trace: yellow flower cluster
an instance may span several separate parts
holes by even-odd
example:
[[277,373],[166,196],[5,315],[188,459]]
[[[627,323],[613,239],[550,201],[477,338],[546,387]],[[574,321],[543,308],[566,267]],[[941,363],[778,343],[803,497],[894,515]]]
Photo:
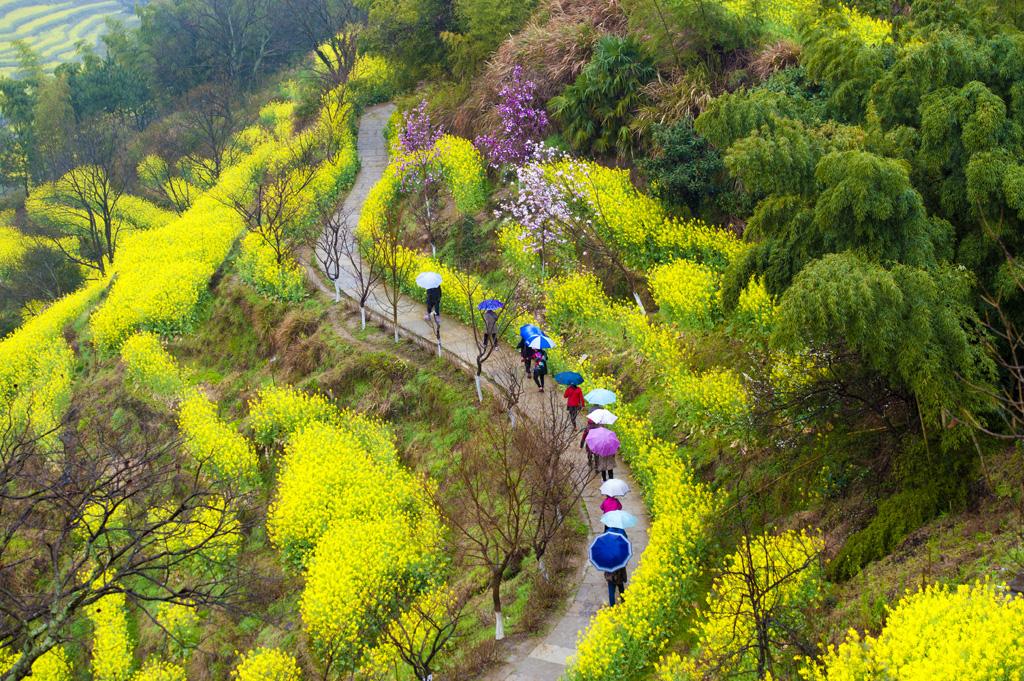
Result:
[[187,209],[202,190],[199,186],[193,184],[183,176],[172,175],[167,163],[164,159],[154,154],[149,154],[137,166],[137,173],[140,183],[154,192],[161,193],[175,208],[180,213]]
[[151,658],[146,662],[144,666],[131,677],[131,681],[186,681],[186,674],[183,668],[174,664],[157,660]]
[[[760,20],[774,25],[784,32],[796,37],[798,24],[803,20],[809,18],[819,18],[824,14],[820,0],[722,0],[722,5],[732,13],[743,16],[755,15]],[[877,45],[891,41],[892,24],[885,20],[873,18],[846,4],[840,4],[836,9],[849,23],[849,32],[857,36],[868,45]]]
[[[679,672],[691,672],[694,678],[702,678],[701,671],[712,671],[725,677],[757,676],[757,633],[751,598],[758,598],[757,606],[762,613],[770,614],[769,635],[772,641],[784,640],[803,610],[819,601],[822,594],[822,570],[818,558],[825,545],[820,535],[790,530],[777,535],[767,534],[747,539],[750,551],[742,547],[727,558],[722,574],[714,580],[705,607],[692,631],[699,644],[696,656],[676,666]],[[752,594],[747,580],[752,580],[757,586],[756,592]],[[775,649],[775,657],[782,656],[783,650]]]
[[[73,681],[73,666],[63,647],[55,646],[35,660],[31,667],[31,672],[29,676],[25,677],[31,681]],[[0,648],[0,675],[6,673],[20,659],[20,653],[12,653]]]
[[231,674],[231,678],[235,681],[301,681],[301,671],[295,657],[279,649],[261,647],[249,651],[241,656],[241,661]]
[[906,595],[889,612],[885,626],[878,637],[862,636],[852,629],[845,642],[827,650],[820,663],[810,663],[801,673],[802,678],[812,681],[868,681],[891,679],[907,681],[1020,681],[1024,676],[1024,598],[1008,595],[1003,588],[987,583],[954,586],[930,585],[915,593]]
[[97,681],[124,681],[129,678],[133,661],[133,645],[129,635],[125,595],[120,593],[115,593],[104,596],[86,608],[86,613],[93,626],[93,640],[91,662],[93,677]]
[[396,74],[393,65],[385,58],[380,56],[360,54],[357,58],[350,74],[348,84],[350,92],[349,98],[359,107],[369,106],[388,101],[395,93]]
[[277,492],[268,512],[267,529],[272,543],[281,550],[286,564],[305,571],[306,585],[299,604],[305,625],[314,641],[331,649],[341,669],[354,670],[368,662],[367,653],[378,645],[379,626],[394,615],[400,597],[417,594],[434,568],[442,531],[434,505],[416,477],[401,467],[390,431],[381,423],[351,412],[338,411],[320,396],[304,395],[291,389],[265,388],[250,406],[251,421],[260,441],[286,440]]
[[747,413],[748,403],[746,392],[738,375],[729,369],[714,369],[701,374],[692,373],[687,366],[688,351],[677,334],[668,327],[654,323],[634,306],[615,302],[604,294],[597,279],[592,273],[581,272],[550,280],[546,284],[547,319],[554,329],[576,321],[599,321],[617,324],[636,350],[646,361],[659,368],[657,379],[663,390],[671,397],[681,419],[694,431],[705,432],[716,429],[727,430],[736,426]]
[[241,253],[237,262],[240,275],[259,292],[267,297],[283,301],[295,302],[304,298],[306,293],[304,273],[300,265],[294,260],[289,259],[279,266],[272,248],[257,233],[249,233],[242,241]]
[[198,624],[200,619],[195,607],[181,603],[163,602],[157,607],[156,620],[158,624],[175,637],[179,639],[188,639],[190,630]]
[[648,421],[633,414],[627,405],[620,405],[616,429],[622,444],[622,451],[645,491],[653,519],[648,535],[649,543],[636,570],[632,575],[623,601],[615,607],[600,610],[578,642],[577,652],[565,676],[570,681],[595,681],[613,678],[628,678],[657,658],[674,632],[678,620],[701,591],[699,560],[707,545],[706,528],[720,504],[707,487],[695,479],[673,445],[654,436]]
[[255,398],[249,402],[249,420],[256,442],[264,447],[283,442],[291,435],[307,425],[316,423],[341,425],[340,412],[323,395],[306,393],[292,388],[273,385],[261,388]]
[[387,621],[396,615],[396,602],[402,594],[413,593],[423,587],[422,576],[431,572],[437,534],[423,535],[400,515],[383,516],[336,521],[320,540],[310,559],[305,575],[307,583],[299,605],[303,620],[312,638],[331,649],[342,670],[354,670],[370,663],[368,652],[376,647],[379,623]]
[[308,423],[289,438],[281,466],[278,489],[268,513],[267,526],[271,542],[281,550],[287,562],[296,567],[306,564],[310,552],[332,524],[360,523],[376,517],[394,518],[408,527],[423,526],[424,540],[434,533],[423,513],[432,507],[418,480],[402,467],[395,456],[377,457],[362,445],[359,436],[343,424]]
[[745,247],[731,232],[713,228],[698,220],[682,220],[669,216],[657,200],[638,191],[632,183],[626,170],[608,168],[595,162],[575,159],[571,161],[557,161],[548,166],[546,172],[551,180],[564,186],[570,194],[580,196],[595,215],[593,225],[603,239],[616,248],[631,268],[645,270],[657,264],[684,258],[700,262],[720,271]]
[[[79,317],[102,293],[106,286],[106,281],[95,281],[55,302],[0,342],[0,414],[9,415],[19,424],[29,424],[38,433],[47,433],[57,426],[69,402],[75,362],[74,353],[63,336],[63,328]],[[55,433],[46,438],[51,444],[55,439]]]
[[198,388],[187,391],[180,403],[178,421],[179,429],[184,437],[184,446],[191,456],[202,465],[209,465],[217,478],[251,484],[258,475],[258,459],[252,445],[233,427],[218,417],[216,404],[208,399]]
[[647,275],[652,294],[662,313],[671,321],[684,328],[701,330],[712,328],[721,316],[720,292],[721,275],[710,268],[684,259],[654,267]]
[[91,325],[95,342],[102,348],[114,350],[136,329],[145,328],[167,335],[185,331],[193,323],[196,307],[211,277],[227,255],[243,227],[239,217],[221,197],[237,194],[243,187],[253,168],[275,149],[274,143],[264,143],[239,163],[223,171],[216,186],[198,197],[190,208],[169,224],[144,232],[132,233],[126,237],[115,263],[116,279],[105,302],[92,316]]
[[150,332],[140,332],[131,336],[121,348],[121,358],[126,368],[126,378],[139,393],[146,395],[152,393],[165,398],[176,398],[184,388],[183,378],[175,360],[163,347],[158,337]]
[[30,240],[17,229],[13,227],[0,225],[0,279],[18,266],[31,245]]
[[761,337],[769,336],[773,328],[777,312],[778,306],[766,289],[762,278],[755,276],[740,293],[737,306],[734,312],[734,320],[740,327]]
[[457,209],[464,215],[472,215],[483,209],[488,195],[486,172],[486,164],[482,156],[473,143],[466,139],[451,135],[443,135],[435,144],[434,149],[438,155],[438,162],[447,186],[451,192]]
[[262,107],[259,111],[259,121],[279,139],[283,140],[291,137],[294,126],[295,103],[290,101],[272,101]]

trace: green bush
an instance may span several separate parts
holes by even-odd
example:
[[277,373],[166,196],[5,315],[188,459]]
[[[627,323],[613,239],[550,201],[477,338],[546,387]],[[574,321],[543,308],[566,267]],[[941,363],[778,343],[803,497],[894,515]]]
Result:
[[562,126],[565,138],[576,152],[609,155],[614,153],[620,157],[629,156],[633,148],[633,135],[630,125],[634,114],[644,100],[641,88],[655,77],[656,70],[650,58],[636,39],[605,36],[597,43],[592,59],[583,69],[573,84],[549,102],[549,108],[556,121]]
[[653,130],[654,154],[640,162],[641,169],[648,175],[653,193],[666,202],[677,207],[687,206],[692,213],[696,214],[705,198],[712,198],[725,185],[717,180],[725,168],[719,152],[694,130],[692,120],[686,118],[671,126],[655,126]]

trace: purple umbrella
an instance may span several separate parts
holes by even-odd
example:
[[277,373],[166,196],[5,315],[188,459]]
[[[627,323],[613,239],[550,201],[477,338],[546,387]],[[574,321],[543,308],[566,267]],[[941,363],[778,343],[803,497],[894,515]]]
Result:
[[602,456],[612,456],[620,449],[620,442],[615,433],[604,427],[592,429],[588,434],[586,438],[586,444],[593,453]]

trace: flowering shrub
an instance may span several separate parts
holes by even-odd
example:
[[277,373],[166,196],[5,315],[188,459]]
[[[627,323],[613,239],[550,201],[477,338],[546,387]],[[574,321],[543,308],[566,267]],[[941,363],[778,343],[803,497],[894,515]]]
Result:
[[[62,646],[55,646],[42,655],[32,664],[30,676],[26,677],[32,681],[73,681],[73,666]],[[20,653],[10,653],[0,648],[0,674],[6,673],[20,659]]]
[[231,678],[235,681],[299,681],[301,677],[301,671],[294,656],[279,649],[261,647],[249,651],[241,656],[241,660],[237,667],[232,671]]
[[97,681],[124,681],[128,679],[133,661],[133,645],[129,635],[125,595],[120,593],[115,593],[104,596],[86,608],[86,613],[93,626],[93,640],[91,662],[93,677]]
[[683,328],[694,329],[709,329],[715,325],[721,315],[720,294],[721,275],[705,266],[682,259],[656,267],[647,274],[652,294],[662,313],[670,320]]
[[[387,626],[387,635],[380,636],[376,647],[368,652],[366,661],[362,667],[362,672],[368,676],[378,675],[385,676],[397,665],[401,665],[401,654],[391,640],[408,641],[414,649],[430,650],[439,627],[448,621],[457,597],[451,588],[445,584],[427,586],[416,599],[414,604],[396,617]],[[455,637],[449,639],[439,654],[455,647]]]
[[[768,2],[758,0],[755,6],[751,0],[723,0],[722,5],[729,11],[739,15],[747,15],[755,11],[761,20],[776,27],[783,32],[797,36],[797,27],[802,20],[809,18],[818,18],[825,13],[817,0],[772,0]],[[838,4],[837,10],[848,22],[848,30],[869,45],[879,45],[885,42],[891,42],[892,24],[887,21],[873,18],[846,4]]]
[[260,123],[272,132],[275,137],[282,140],[291,137],[294,125],[293,121],[295,110],[295,103],[288,101],[273,101],[263,106],[259,112]]
[[199,614],[193,605],[171,602],[165,602],[158,605],[155,620],[168,633],[167,643],[173,655],[186,659],[200,643],[200,631],[198,627],[200,620]]
[[441,172],[452,195],[456,208],[464,215],[471,215],[483,209],[487,199],[488,192],[484,161],[475,147],[466,139],[450,135],[445,135],[436,141],[434,148],[437,153]]
[[751,598],[757,598],[757,610],[767,627],[774,659],[785,659],[784,642],[806,627],[802,620],[805,609],[817,603],[822,597],[823,577],[819,556],[824,547],[821,535],[787,531],[777,535],[767,534],[748,539],[749,547],[742,547],[727,558],[723,571],[713,583],[703,611],[692,631],[698,642],[698,649],[694,658],[685,660],[678,659],[660,666],[660,672],[666,680],[702,677],[704,672],[725,676],[756,676],[758,668],[758,633]]
[[908,593],[889,611],[885,626],[878,637],[862,636],[852,629],[841,646],[829,648],[819,663],[810,662],[800,675],[810,681],[865,681],[877,679],[898,679],[910,681],[989,681],[1019,679],[1024,668],[1024,646],[1021,642],[1021,632],[1024,628],[1024,599],[1006,594],[1004,590],[989,583],[952,586],[930,585],[915,593]]
[[[83,313],[103,293],[107,280],[98,280],[88,284],[81,289],[54,302],[0,342],[0,413],[9,414],[17,424],[30,424],[37,433],[47,433],[57,426],[69,402],[75,361],[74,353],[62,334],[63,329]],[[54,432],[46,438],[52,442],[56,436]]]
[[186,681],[186,674],[184,669],[178,665],[150,658],[141,669],[131,677],[131,681]]
[[18,266],[30,246],[30,242],[17,228],[0,225],[0,278]]
[[197,388],[186,392],[179,407],[178,424],[184,439],[184,446],[191,456],[202,465],[209,465],[216,477],[228,481],[252,482],[258,474],[258,460],[252,445],[231,426],[217,416],[217,406]]
[[205,499],[201,505],[193,508],[187,517],[180,517],[171,522],[166,522],[177,511],[175,507],[155,507],[148,512],[152,523],[162,522],[157,538],[166,551],[173,553],[189,552],[195,554],[180,563],[182,568],[195,574],[218,575],[226,564],[238,554],[242,543],[241,527],[236,515],[229,507],[225,498],[212,496]]
[[396,94],[396,79],[394,66],[385,58],[375,55],[361,55],[357,57],[349,76],[347,97],[357,108],[361,108],[388,101]]
[[288,439],[281,465],[278,488],[268,513],[267,528],[272,543],[282,551],[287,564],[297,568],[307,562],[311,551],[332,524],[367,520],[379,517],[396,518],[404,525],[412,527],[423,525],[424,536],[429,537],[433,531],[423,513],[433,508],[417,479],[402,468],[392,448],[389,456],[376,455],[362,446],[359,437],[344,426],[309,422]]
[[433,552],[436,548],[437,534],[423,536],[399,514],[367,518],[360,517],[357,524],[337,520],[318,542],[305,572],[306,584],[300,603],[300,611],[307,630],[314,641],[332,652],[341,670],[352,671],[368,663],[367,654],[375,646],[379,633],[379,624],[397,615],[396,602],[404,594],[415,593],[425,587],[425,579],[433,570]]
[[627,265],[638,270],[646,270],[658,264],[685,258],[722,271],[745,247],[732,233],[710,227],[699,220],[682,220],[668,216],[659,202],[637,190],[630,181],[628,171],[605,167],[594,162],[575,159],[561,159],[547,165],[548,177],[559,185],[566,194],[582,204],[593,217],[593,226],[600,238],[619,251]]
[[737,306],[733,314],[733,321],[741,329],[762,338],[769,336],[773,327],[778,306],[766,289],[762,278],[757,277],[752,279],[740,294]]
[[256,233],[250,233],[243,237],[241,251],[237,263],[238,271],[242,278],[260,293],[272,299],[289,302],[296,302],[302,300],[306,294],[304,271],[296,261],[288,259],[279,267],[275,254],[268,244]]
[[249,418],[255,441],[264,447],[283,442],[286,438],[306,425],[312,423],[341,424],[340,411],[321,395],[302,392],[288,387],[268,386],[259,390],[257,396],[249,402]]
[[188,330],[195,321],[196,307],[214,272],[224,260],[243,228],[239,217],[230,207],[225,197],[237,194],[251,172],[274,148],[273,143],[265,143],[239,163],[223,171],[216,186],[198,197],[190,208],[167,226],[128,235],[124,240],[115,266],[116,279],[104,304],[97,309],[90,321],[95,342],[103,349],[116,350],[133,331],[146,328],[168,336]]
[[178,397],[184,386],[183,378],[174,359],[163,347],[158,337],[150,332],[140,332],[130,337],[121,348],[121,358],[126,368],[126,378],[135,389],[143,394],[154,393],[159,396],[167,398]]
[[532,155],[535,143],[541,139],[548,125],[547,113],[542,106],[535,105],[536,84],[532,81],[523,79],[522,66],[517,64],[513,69],[510,82],[506,83],[499,93],[498,111],[501,121],[501,131],[496,135],[479,136],[474,142],[494,168],[510,164],[522,164]]

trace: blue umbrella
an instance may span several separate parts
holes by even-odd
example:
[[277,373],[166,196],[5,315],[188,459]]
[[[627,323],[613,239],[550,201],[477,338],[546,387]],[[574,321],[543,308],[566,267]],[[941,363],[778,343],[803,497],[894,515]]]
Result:
[[541,334],[529,338],[528,343],[529,347],[538,350],[549,349],[555,347],[554,341],[548,337]]
[[608,512],[602,515],[601,520],[602,524],[609,528],[628,529],[634,527],[637,523],[637,518],[628,512],[621,510],[617,510]]
[[494,299],[488,299],[483,301],[478,305],[478,309],[484,311],[492,311],[501,309],[505,306],[501,301]]
[[534,325],[530,324],[526,324],[521,327],[520,331],[521,337],[527,340],[535,336],[542,335],[542,332],[540,328]]
[[565,385],[574,386],[580,385],[585,382],[583,378],[578,372],[567,371],[554,374],[554,378],[557,383]]
[[621,534],[610,532],[605,532],[594,539],[589,548],[589,554],[590,562],[599,570],[603,572],[613,572],[627,565],[632,555],[632,547],[630,541]]
[[585,396],[585,400],[589,403],[603,406],[614,403],[616,400],[616,396],[612,391],[605,389],[596,389],[591,391]]

